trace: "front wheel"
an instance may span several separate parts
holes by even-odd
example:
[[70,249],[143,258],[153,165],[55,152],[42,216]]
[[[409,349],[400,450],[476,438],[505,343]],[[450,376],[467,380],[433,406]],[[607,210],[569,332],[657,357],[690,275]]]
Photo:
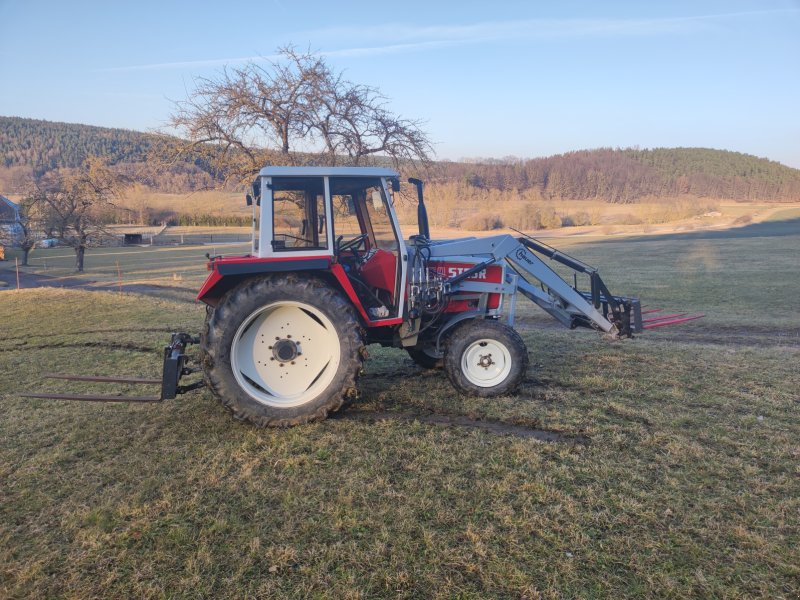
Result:
[[444,369],[453,386],[463,393],[483,397],[490,397],[511,393],[518,387],[525,375],[529,360],[525,343],[516,331],[504,324],[495,321],[473,319],[458,326],[449,337],[444,357]]

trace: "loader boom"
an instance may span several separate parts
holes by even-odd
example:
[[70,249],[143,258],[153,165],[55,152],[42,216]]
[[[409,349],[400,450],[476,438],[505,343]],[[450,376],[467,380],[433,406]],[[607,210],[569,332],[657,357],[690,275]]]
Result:
[[[581,326],[600,330],[614,337],[627,336],[641,331],[641,311],[638,299],[611,295],[595,269],[562,253],[547,252],[548,248],[526,237],[515,238],[509,234],[484,238],[465,238],[449,242],[435,243],[430,246],[431,260],[458,257],[465,260],[479,261],[474,268],[446,281],[451,291],[496,292],[513,295],[518,291],[528,298],[565,326],[572,328]],[[564,280],[538,256],[536,252],[549,254],[549,258],[590,277],[590,291],[582,292]],[[503,264],[506,268],[505,280],[499,287],[470,281],[468,276],[492,264]],[[513,324],[513,306],[506,315]],[[539,285],[534,285],[531,280],[537,281]]]

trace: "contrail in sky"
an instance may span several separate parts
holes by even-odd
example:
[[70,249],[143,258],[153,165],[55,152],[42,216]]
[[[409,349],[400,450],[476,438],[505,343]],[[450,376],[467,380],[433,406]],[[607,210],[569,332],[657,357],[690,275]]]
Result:
[[[332,28],[294,33],[294,37],[311,38],[347,38],[357,34],[362,38],[369,33],[376,45],[314,52],[316,55],[332,57],[353,57],[414,52],[459,45],[514,39],[546,40],[576,37],[676,35],[708,30],[711,21],[729,18],[750,17],[781,13],[798,13],[800,9],[781,9],[692,16],[648,19],[537,19],[514,21],[487,22],[462,25],[413,26],[400,24],[353,28]],[[255,56],[168,62],[107,68],[99,70],[107,72],[160,70],[210,67],[276,60],[280,55]],[[388,39],[399,41],[392,44],[379,43]]]

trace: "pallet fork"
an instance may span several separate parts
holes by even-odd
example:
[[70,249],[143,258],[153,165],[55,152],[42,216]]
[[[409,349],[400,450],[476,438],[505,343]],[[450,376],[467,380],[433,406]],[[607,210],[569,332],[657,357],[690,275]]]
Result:
[[189,344],[199,344],[199,338],[186,333],[172,333],[170,344],[164,347],[162,379],[127,377],[83,375],[45,374],[43,378],[73,381],[129,384],[136,385],[161,386],[160,396],[128,396],[101,394],[24,393],[19,395],[24,397],[63,400],[106,402],[156,403],[175,398],[179,395],[205,386],[202,379],[183,385],[179,383],[182,377],[199,372],[201,368],[188,366],[191,358],[184,352]]

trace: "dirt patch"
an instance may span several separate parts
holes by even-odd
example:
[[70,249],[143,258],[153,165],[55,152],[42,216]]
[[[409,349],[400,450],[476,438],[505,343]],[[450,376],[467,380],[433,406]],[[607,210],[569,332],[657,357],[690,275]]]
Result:
[[462,427],[479,429],[495,435],[505,435],[538,440],[545,442],[562,442],[580,444],[589,444],[589,438],[581,434],[573,434],[512,424],[501,421],[478,420],[463,416],[435,414],[421,414],[401,412],[349,410],[329,416],[329,418],[375,422],[389,420],[409,422],[417,422],[447,427]]

